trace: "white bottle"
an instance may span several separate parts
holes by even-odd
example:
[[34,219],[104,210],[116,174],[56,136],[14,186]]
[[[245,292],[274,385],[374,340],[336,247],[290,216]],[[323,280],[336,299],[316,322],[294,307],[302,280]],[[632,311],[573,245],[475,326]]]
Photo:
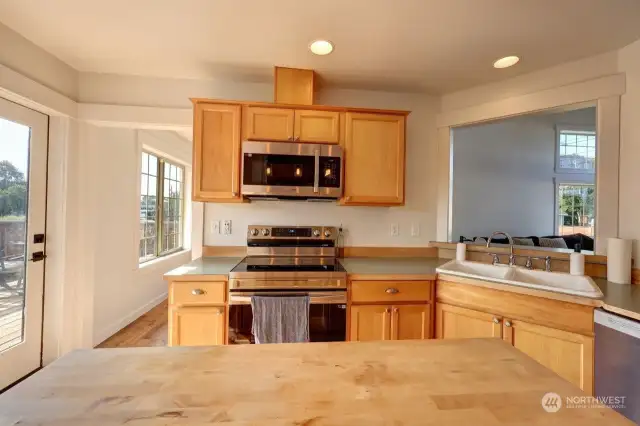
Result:
[[570,254],[570,275],[582,276],[584,275],[585,265],[585,256],[580,252],[581,248],[580,244],[576,244],[575,251]]
[[456,260],[460,262],[466,260],[466,244],[462,243],[457,243],[456,250]]

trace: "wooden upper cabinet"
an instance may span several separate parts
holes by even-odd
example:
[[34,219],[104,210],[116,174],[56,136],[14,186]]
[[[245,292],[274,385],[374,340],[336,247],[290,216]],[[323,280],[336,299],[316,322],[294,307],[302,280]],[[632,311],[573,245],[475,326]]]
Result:
[[245,115],[243,123],[244,129],[244,138],[248,140],[281,141],[293,141],[294,137],[294,109],[254,107],[245,107]]
[[421,304],[419,305],[398,305],[392,307],[391,320],[391,340],[431,339],[431,325],[430,316],[431,309],[429,304]]
[[436,303],[436,317],[435,332],[436,338],[480,338],[491,337],[502,338],[502,322],[501,318],[487,313],[440,303]]
[[295,110],[295,116],[294,141],[313,143],[338,144],[340,140],[340,113],[332,111],[302,110]]
[[504,319],[504,340],[508,341],[515,347],[562,377],[576,385],[589,394],[593,394],[594,342],[593,337],[528,323],[521,321]]
[[193,188],[192,198],[196,201],[240,201],[240,170],[241,106],[235,105],[196,103],[194,115]]
[[360,306],[351,306],[350,311],[350,341],[367,341],[390,340],[390,326],[391,308],[388,306],[374,305],[364,305]]
[[405,117],[400,115],[360,113],[346,112],[346,132],[344,146],[344,171],[344,197],[341,204],[366,205],[404,205],[405,169]]

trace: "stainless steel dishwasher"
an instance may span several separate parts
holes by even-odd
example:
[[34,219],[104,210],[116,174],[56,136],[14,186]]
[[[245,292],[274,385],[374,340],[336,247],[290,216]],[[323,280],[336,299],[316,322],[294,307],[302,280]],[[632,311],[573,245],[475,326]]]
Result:
[[625,397],[623,408],[613,408],[636,423],[640,425],[640,363],[640,322],[605,311],[598,308],[595,312],[595,397],[603,397],[620,396]]

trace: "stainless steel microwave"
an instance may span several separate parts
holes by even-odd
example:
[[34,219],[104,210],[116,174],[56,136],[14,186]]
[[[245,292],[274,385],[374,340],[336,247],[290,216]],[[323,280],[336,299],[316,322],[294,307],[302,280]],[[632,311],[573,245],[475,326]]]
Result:
[[332,200],[340,198],[342,194],[342,168],[343,160],[341,146],[334,145],[266,142],[260,141],[243,141],[242,146],[242,181],[241,188],[242,194],[250,198],[287,199]]

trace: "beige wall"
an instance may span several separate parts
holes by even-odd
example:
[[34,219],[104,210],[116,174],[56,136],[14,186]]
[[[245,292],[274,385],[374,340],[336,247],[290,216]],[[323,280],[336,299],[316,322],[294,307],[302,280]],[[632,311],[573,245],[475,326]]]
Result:
[[78,72],[68,65],[4,25],[0,22],[0,64],[5,66],[57,92],[75,100],[78,93]]
[[640,40],[619,51],[619,70],[626,73],[626,91],[621,100],[621,135],[620,158],[620,174],[619,179],[620,191],[619,212],[620,222],[619,227],[620,237],[634,239],[634,258],[638,259],[640,253],[640,124]]

